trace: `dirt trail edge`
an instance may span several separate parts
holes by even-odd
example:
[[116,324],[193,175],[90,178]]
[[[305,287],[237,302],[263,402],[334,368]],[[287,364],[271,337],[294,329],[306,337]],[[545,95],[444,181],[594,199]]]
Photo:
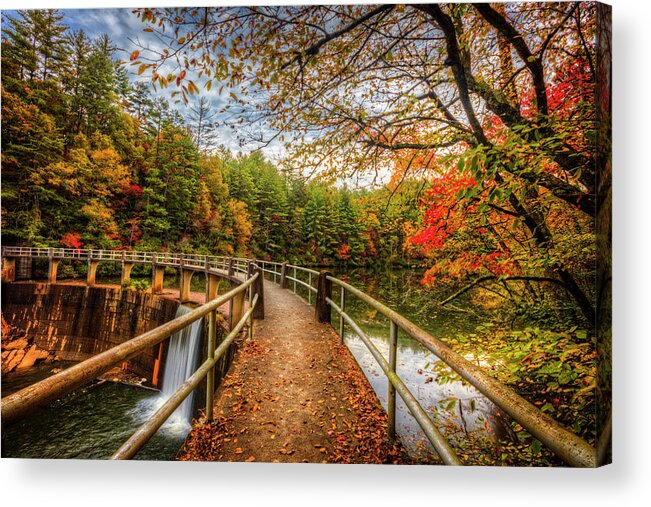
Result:
[[387,417],[367,380],[347,348],[339,344],[339,339],[330,326],[316,322],[313,309],[297,296],[268,281],[265,285],[265,320],[255,322],[253,339],[240,344],[230,371],[217,391],[214,406],[215,421],[207,423],[203,418],[196,422],[177,458],[181,460],[334,463],[407,463],[407,459],[399,443],[389,443],[387,436]]

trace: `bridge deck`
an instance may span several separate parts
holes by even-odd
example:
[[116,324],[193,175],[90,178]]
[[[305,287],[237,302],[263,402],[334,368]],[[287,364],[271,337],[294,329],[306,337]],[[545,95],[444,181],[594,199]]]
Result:
[[323,462],[370,463],[403,462],[398,443],[392,446],[387,443],[387,419],[370,385],[346,347],[341,345],[331,327],[316,322],[313,309],[297,296],[269,281],[265,284],[265,320],[255,322],[253,339],[241,344],[229,373],[217,392],[214,405],[215,420],[210,425],[202,421],[193,428],[179,457],[187,460],[282,462]]

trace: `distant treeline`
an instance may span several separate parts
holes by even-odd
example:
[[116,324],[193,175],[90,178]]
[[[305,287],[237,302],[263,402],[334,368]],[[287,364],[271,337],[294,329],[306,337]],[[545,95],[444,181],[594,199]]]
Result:
[[168,101],[153,94],[149,84],[131,83],[108,35],[91,39],[82,31],[72,31],[65,26],[62,14],[55,10],[32,10],[5,17],[2,41],[2,243],[27,242],[34,245],[97,248],[160,249],[211,254],[244,255],[306,263],[330,264],[337,263],[413,262],[419,255],[405,247],[407,237],[414,232],[419,216],[417,201],[423,185],[414,181],[402,186],[399,193],[387,188],[370,191],[352,191],[345,187],[309,181],[283,173],[259,153],[238,156],[223,148],[215,149],[219,144],[208,103],[202,98],[185,119]]

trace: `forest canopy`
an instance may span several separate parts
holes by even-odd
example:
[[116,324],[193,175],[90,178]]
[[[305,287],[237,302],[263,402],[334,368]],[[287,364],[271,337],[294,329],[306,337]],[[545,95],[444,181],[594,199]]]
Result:
[[[423,284],[449,288],[451,296],[477,286],[496,285],[534,301],[549,293],[567,300],[588,320],[594,319],[595,241],[597,144],[595,83],[597,79],[596,13],[593,3],[521,3],[511,4],[352,5],[137,9],[143,32],[157,37],[159,45],[138,47],[121,59],[108,35],[90,39],[83,31],[68,29],[61,11],[20,11],[3,22],[2,89],[3,239],[43,246],[155,249],[254,256],[313,264],[414,263],[428,267]],[[221,146],[218,127],[230,126],[245,146],[261,147],[281,143],[286,157],[274,165],[260,150],[235,153]],[[346,183],[354,175],[386,182],[358,190]],[[188,103],[185,116],[173,99]],[[151,78],[151,85],[132,77]]]

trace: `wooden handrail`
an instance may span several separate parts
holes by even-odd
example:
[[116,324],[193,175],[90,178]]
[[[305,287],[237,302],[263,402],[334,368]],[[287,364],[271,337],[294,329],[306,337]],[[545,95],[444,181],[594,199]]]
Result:
[[225,294],[173,320],[130,340],[98,354],[61,372],[36,383],[2,399],[1,415],[3,424],[10,424],[24,417],[37,409],[86,384],[120,363],[138,353],[161,342],[173,334],[206,315],[245,291],[256,282],[261,273],[257,271],[252,277]]

